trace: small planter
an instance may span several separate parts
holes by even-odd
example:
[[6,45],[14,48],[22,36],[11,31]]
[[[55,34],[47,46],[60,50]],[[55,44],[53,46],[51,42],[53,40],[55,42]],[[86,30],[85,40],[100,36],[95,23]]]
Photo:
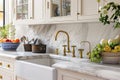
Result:
[[24,50],[27,51],[32,51],[32,45],[30,44],[24,44]]
[[102,63],[113,64],[119,64],[120,62],[120,52],[115,53],[109,52],[103,52],[102,55]]

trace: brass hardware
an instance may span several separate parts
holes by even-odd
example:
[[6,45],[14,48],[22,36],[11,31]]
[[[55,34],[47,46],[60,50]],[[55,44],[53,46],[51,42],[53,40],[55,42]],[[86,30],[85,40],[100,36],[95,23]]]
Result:
[[0,62],[0,66],[2,66],[2,62]]
[[70,49],[70,41],[69,34],[65,31],[61,30],[57,32],[55,38],[55,42],[57,39],[57,37],[60,32],[62,32],[66,34],[67,36],[67,52],[70,53],[71,52]]
[[90,56],[91,52],[87,52],[87,55],[90,60]]
[[77,13],[77,15],[80,15],[80,13]]
[[10,68],[10,64],[9,65],[8,63],[7,68]]
[[91,51],[91,43],[88,41],[81,41],[80,44],[84,43],[88,43],[89,47],[89,51],[87,52],[87,56],[89,54],[88,58],[90,58],[91,53],[90,55]]
[[30,17],[30,19],[33,19],[33,17]]
[[67,45],[63,45],[64,49],[63,50],[64,56],[66,56],[66,49]]
[[59,53],[59,49],[57,48],[55,52],[58,56]]
[[83,58],[83,53],[84,49],[78,49],[80,56],[80,58]]
[[49,5],[50,6],[48,1],[47,4],[47,9],[49,9]]
[[73,48],[72,53],[73,54],[72,57],[76,57],[75,54],[75,47],[77,46],[70,46]]
[[3,79],[3,77],[4,76],[0,75],[0,79]]

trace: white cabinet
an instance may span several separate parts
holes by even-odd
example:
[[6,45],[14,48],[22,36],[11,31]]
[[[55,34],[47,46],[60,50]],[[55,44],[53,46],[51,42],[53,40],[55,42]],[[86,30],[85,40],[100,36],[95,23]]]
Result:
[[34,15],[33,17],[33,0],[15,0],[15,11],[16,15],[15,13],[16,17],[15,15],[16,19],[16,20],[20,20],[23,19],[21,20],[26,19],[33,19]]
[[13,73],[0,68],[0,80],[14,80],[14,78]]
[[49,21],[54,21],[55,22],[60,21],[64,21],[68,20],[69,21],[73,20],[77,20],[77,4],[76,6],[77,0],[46,0],[46,20]]
[[14,73],[14,59],[4,57],[0,57],[0,80],[15,80]]
[[37,24],[44,20],[45,14],[44,10],[45,12],[45,0],[15,0],[15,16],[14,23],[17,24]]
[[107,3],[113,1],[119,3],[120,3],[120,0],[101,0],[100,4],[99,2],[98,4],[97,0],[15,0],[15,22],[20,22],[17,24],[21,23],[19,24],[46,24],[46,22],[51,24],[52,23],[57,23],[55,22],[59,23],[72,22],[89,22],[98,21],[99,15],[99,11],[98,13],[99,8],[106,4]]
[[37,20],[35,21],[39,20],[43,20],[45,17],[45,0],[34,0],[34,20]]
[[106,80],[104,79],[100,78],[93,76],[92,76],[85,74],[81,73],[68,70],[61,69],[57,69],[57,73],[58,75],[57,80]]
[[94,21],[98,21],[98,20],[99,14],[98,16],[99,13],[98,12],[100,4],[95,0],[78,0],[78,20],[83,21],[89,21],[87,20]]

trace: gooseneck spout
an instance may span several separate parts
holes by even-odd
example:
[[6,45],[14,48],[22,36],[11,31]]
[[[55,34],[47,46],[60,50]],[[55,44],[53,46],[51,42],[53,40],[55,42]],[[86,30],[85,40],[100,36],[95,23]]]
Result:
[[60,32],[65,33],[67,36],[67,49],[68,51],[66,52],[70,53],[71,52],[70,49],[70,39],[69,35],[66,31],[60,30],[56,33],[55,38],[55,42],[57,39],[57,37]]

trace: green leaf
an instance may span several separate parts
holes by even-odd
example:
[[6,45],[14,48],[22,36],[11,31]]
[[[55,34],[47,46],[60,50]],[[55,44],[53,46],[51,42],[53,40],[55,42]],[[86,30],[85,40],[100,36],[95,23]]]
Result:
[[101,0],[97,0],[97,1],[99,4]]

